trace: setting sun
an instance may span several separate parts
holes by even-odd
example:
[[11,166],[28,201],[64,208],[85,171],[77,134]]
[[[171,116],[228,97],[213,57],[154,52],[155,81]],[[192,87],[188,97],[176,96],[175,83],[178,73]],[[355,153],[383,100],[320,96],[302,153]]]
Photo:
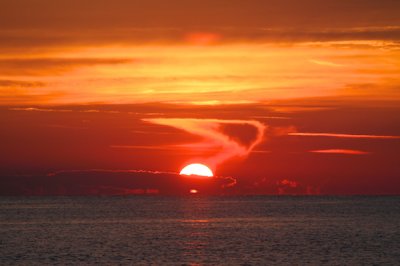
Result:
[[364,265],[400,265],[400,210],[400,0],[98,0],[0,0],[0,265],[94,265],[283,265]]
[[212,177],[213,175],[213,173],[210,168],[202,164],[194,163],[196,164],[191,164],[186,166],[181,170],[180,175],[194,175],[199,176]]

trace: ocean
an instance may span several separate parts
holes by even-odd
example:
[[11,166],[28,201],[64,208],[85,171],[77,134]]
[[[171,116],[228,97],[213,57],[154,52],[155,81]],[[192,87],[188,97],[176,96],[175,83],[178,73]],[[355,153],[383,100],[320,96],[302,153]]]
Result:
[[338,197],[278,196],[207,197],[194,195],[185,197],[140,196],[90,197],[0,197],[0,265],[213,265],[400,265],[400,197],[378,196],[342,196]]

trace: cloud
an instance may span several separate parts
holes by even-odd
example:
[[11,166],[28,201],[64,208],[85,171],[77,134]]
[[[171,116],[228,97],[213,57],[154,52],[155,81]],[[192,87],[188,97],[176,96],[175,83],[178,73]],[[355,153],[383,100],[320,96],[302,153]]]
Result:
[[[83,170],[60,170],[48,173],[45,177],[36,177],[37,182],[31,184],[24,179],[33,177],[22,177],[23,182],[20,187],[29,186],[36,193],[38,188],[45,188],[45,194],[53,194],[57,193],[66,195],[73,194],[104,194],[108,195],[145,194],[187,194],[190,189],[196,188],[201,194],[220,194],[229,193],[228,189],[236,185],[237,182],[235,178],[228,176],[215,176],[211,179],[193,178],[182,176],[175,172],[163,171],[141,170],[119,169],[85,169]],[[21,182],[17,180],[8,183]],[[3,193],[0,188],[0,195]]]
[[303,194],[304,192],[304,188],[300,187],[300,184],[296,181],[287,179],[283,179],[276,182],[276,184],[277,194],[282,195],[288,195]]
[[[266,126],[258,121],[252,120],[233,120],[211,119],[196,119],[174,118],[156,118],[152,119],[143,119],[143,121],[156,124],[174,127],[204,138],[204,142],[196,144],[198,148],[204,147],[208,148],[213,147],[220,149],[215,155],[207,158],[203,158],[202,162],[213,168],[227,160],[236,157],[244,157],[248,156],[255,146],[262,142]],[[228,129],[225,127],[233,125],[249,126],[256,130],[253,138],[245,144],[240,139],[236,139],[232,136],[225,134],[230,131],[224,132]]]
[[196,101],[186,102],[188,101],[182,102],[172,102],[170,103],[183,104],[204,105],[210,105],[208,106],[219,105],[246,105],[255,103],[255,101],[243,100],[211,100],[207,101]]
[[31,91],[20,88],[10,88],[9,87],[0,90],[0,101],[1,105],[19,105],[36,104],[34,105],[41,104],[47,104],[61,98],[65,96],[65,92],[57,91],[43,91],[39,92],[34,90]]
[[339,64],[327,61],[319,60],[310,59],[309,62],[319,65],[331,67],[343,67],[344,65]]
[[28,107],[17,107],[13,108],[9,108],[9,110],[13,111],[17,111],[40,112],[73,112],[73,110],[65,109],[56,109],[46,108]]
[[244,8],[243,1],[233,0],[195,0],[189,1],[171,0],[167,3],[163,0],[135,1],[122,0],[112,1],[101,1],[95,5],[90,2],[59,0],[56,5],[51,0],[43,0],[38,4],[33,4],[26,0],[17,0],[13,1],[3,1],[0,11],[0,39],[1,45],[31,47],[41,45],[61,45],[66,43],[77,45],[84,43],[99,44],[109,43],[178,41],[200,43],[212,43],[220,39],[228,41],[258,40],[263,39],[288,41],[345,39],[349,40],[364,39],[398,39],[400,20],[398,14],[400,4],[393,0],[367,1],[349,0],[345,1],[325,0],[327,1],[309,0],[302,1],[284,0],[276,1],[248,0]]
[[313,150],[309,152],[316,153],[333,154],[338,154],[355,155],[367,155],[372,153],[370,152],[362,151],[358,150],[344,149],[325,149],[321,150]]
[[[178,176],[180,177],[179,173],[175,172],[167,171],[143,170],[144,169],[83,169],[85,170],[59,170],[47,173],[47,177],[52,177],[65,174],[71,174],[78,173],[76,174],[89,173],[100,173],[121,174],[144,174],[164,176],[167,175]],[[237,184],[237,180],[233,177],[229,176],[213,176],[212,180],[215,179],[221,181],[221,186],[222,188],[235,186]]]
[[[56,47],[75,47],[114,46],[119,44],[132,45],[150,45],[154,44],[171,45],[212,45],[250,43],[313,43],[317,44],[333,42],[349,42],[341,46],[355,46],[357,41],[376,41],[380,47],[398,49],[400,37],[400,27],[386,27],[346,28],[326,28],[314,27],[296,28],[279,26],[270,28],[260,26],[254,27],[221,27],[209,25],[209,35],[221,36],[213,39],[209,37],[197,37],[188,41],[187,36],[195,35],[196,28],[188,28],[183,25],[179,25],[175,28],[165,27],[146,27],[142,28],[128,27],[112,29],[108,28],[100,30],[92,27],[86,31],[71,29],[61,34],[57,30],[50,28],[39,30],[26,29],[0,30],[0,47],[7,52],[14,53],[25,52],[29,49],[36,50],[45,50]],[[372,46],[371,43],[362,46]],[[48,38],[43,38],[44,33]]]
[[299,185],[298,182],[289,180],[287,179],[282,179],[284,180],[277,181],[277,185],[281,185],[286,186],[293,188],[299,187],[297,186]]
[[346,138],[365,139],[400,139],[400,136],[382,135],[375,135],[355,134],[348,134],[328,133],[315,133],[295,132],[291,132],[293,133],[288,133],[288,135],[293,136],[317,137],[325,137],[342,138]]
[[66,173],[94,173],[98,172],[107,173],[140,173],[159,174],[178,174],[175,172],[160,171],[142,170],[136,170],[122,169],[124,170],[118,169],[86,169],[84,170],[60,170],[48,173],[47,176],[54,176]]
[[[52,108],[48,108],[28,107],[12,107],[14,108],[9,108],[9,110],[14,111],[20,111],[39,112],[71,112],[90,113],[100,113],[117,114],[122,113],[121,111],[113,110],[109,110],[89,109],[78,109],[74,110],[70,109]],[[125,114],[134,114],[131,112],[125,112]]]
[[0,87],[11,87],[16,88],[14,87],[21,88],[27,88],[38,87],[42,87],[46,85],[46,83],[37,81],[32,81],[14,80],[0,80]]
[[59,74],[70,70],[79,67],[101,65],[108,65],[132,63],[135,60],[128,58],[32,58],[28,59],[14,58],[9,59],[0,59],[0,72],[4,75],[14,76],[27,75],[37,76],[53,74]]
[[112,195],[147,194],[176,195],[188,195],[191,188],[198,190],[200,194],[211,195],[221,195],[229,192],[229,188],[236,184],[236,179],[229,177],[218,177],[202,179],[198,178],[190,178],[181,176],[177,173],[164,171],[130,170],[95,169],[88,169],[84,170],[61,170],[52,172],[45,175],[26,175],[2,176],[0,179],[0,195]]
[[284,120],[288,120],[292,119],[292,117],[278,116],[252,116],[252,118],[259,119],[269,119]]

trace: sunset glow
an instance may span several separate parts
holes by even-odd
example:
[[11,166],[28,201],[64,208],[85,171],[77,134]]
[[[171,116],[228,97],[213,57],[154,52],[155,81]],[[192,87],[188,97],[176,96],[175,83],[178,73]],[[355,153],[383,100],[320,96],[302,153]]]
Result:
[[[2,127],[0,139],[0,191],[4,194],[128,194],[133,191],[157,191],[161,194],[187,194],[193,185],[204,194],[400,194],[398,151],[400,146],[400,2],[389,0],[374,1],[296,0],[192,0],[188,1],[174,0],[56,1],[4,0],[0,9],[0,119]],[[218,178],[184,178],[179,174],[212,177],[212,171],[218,171]],[[180,171],[183,165],[201,161],[202,167],[186,167]],[[282,180],[296,181],[296,187],[288,187]]]
[[52,0],[0,0],[0,265],[365,265],[399,265],[400,237],[400,0]]

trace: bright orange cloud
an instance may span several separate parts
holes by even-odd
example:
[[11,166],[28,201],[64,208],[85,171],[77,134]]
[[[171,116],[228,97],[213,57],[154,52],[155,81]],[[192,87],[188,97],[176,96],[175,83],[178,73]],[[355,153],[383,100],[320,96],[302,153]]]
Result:
[[[295,44],[289,47],[273,43],[265,44],[247,42],[249,43],[221,43],[217,45],[167,44],[128,45],[123,47],[103,46],[76,47],[72,49],[62,48],[58,51],[49,51],[45,53],[22,52],[17,56],[11,58],[0,58],[0,87],[5,87],[0,94],[0,104],[58,104],[99,103],[128,103],[161,102],[202,105],[247,104],[279,99],[349,95],[362,95],[365,99],[390,97],[395,100],[400,97],[392,87],[397,88],[400,81],[395,78],[399,70],[399,53],[381,46],[383,51],[377,52],[372,43],[364,43],[363,49],[351,42],[345,43],[346,47],[337,47],[334,42],[319,46],[315,43]],[[214,37],[205,35],[199,39],[206,43],[211,41]],[[375,86],[361,86],[359,81]],[[382,64],[386,60],[393,60],[391,64]],[[333,64],[347,67],[333,67]],[[376,96],[377,87],[381,88]],[[303,105],[302,109],[311,108]],[[291,107],[280,107],[287,110]]]

